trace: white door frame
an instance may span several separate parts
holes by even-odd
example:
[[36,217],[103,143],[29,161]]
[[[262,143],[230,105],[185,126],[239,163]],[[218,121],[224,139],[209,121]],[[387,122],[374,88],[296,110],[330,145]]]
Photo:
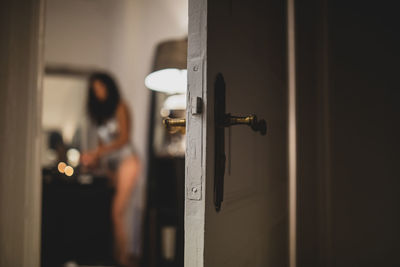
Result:
[[[187,146],[186,150],[185,171],[185,233],[184,266],[197,267],[204,267],[204,232],[205,222],[204,220],[206,203],[205,192],[205,185],[206,164],[207,154],[213,152],[203,146],[207,139],[207,112],[208,108],[207,103],[208,98],[204,89],[207,84],[206,66],[207,44],[207,0],[189,0],[188,51],[188,83],[186,125],[188,130],[186,134]],[[192,114],[192,104],[197,103],[196,98],[199,97],[202,99],[202,114]]]
[[0,37],[1,41],[0,52],[0,147],[0,266],[9,267],[15,266],[30,267],[40,266],[41,189],[40,154],[41,111],[42,92],[41,85],[43,69],[44,11],[44,0],[4,0],[1,5],[0,13],[2,20],[0,27]]

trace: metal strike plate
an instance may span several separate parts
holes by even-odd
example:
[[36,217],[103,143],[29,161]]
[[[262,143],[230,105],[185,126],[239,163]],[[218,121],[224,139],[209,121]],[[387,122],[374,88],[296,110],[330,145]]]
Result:
[[188,93],[187,91],[188,103],[186,117],[187,118],[186,123],[187,128],[186,137],[186,177],[185,182],[186,194],[186,198],[190,200],[194,200],[198,201],[202,199],[202,185],[203,181],[202,177],[203,169],[203,114],[203,103],[202,99],[203,89],[203,59],[200,57],[189,60],[188,65]]

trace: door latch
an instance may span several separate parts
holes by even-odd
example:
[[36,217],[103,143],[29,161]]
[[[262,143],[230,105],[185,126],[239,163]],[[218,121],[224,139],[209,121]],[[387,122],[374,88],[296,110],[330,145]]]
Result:
[[[172,118],[168,117],[163,120],[163,123],[168,131],[172,133],[176,132],[181,129],[186,127],[186,119],[184,118]],[[193,97],[191,100],[191,106],[190,104],[191,110],[191,114],[194,115],[198,115],[202,113],[202,99],[199,97]]]
[[186,127],[186,119],[184,118],[168,118],[170,117],[163,119],[163,123],[168,131],[172,133],[176,132],[181,129]]

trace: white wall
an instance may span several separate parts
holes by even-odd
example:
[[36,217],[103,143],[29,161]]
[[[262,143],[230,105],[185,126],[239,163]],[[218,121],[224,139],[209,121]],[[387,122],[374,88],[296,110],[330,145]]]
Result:
[[86,66],[108,67],[110,44],[110,37],[113,26],[112,16],[114,5],[110,5],[116,1],[98,0],[94,1],[80,0],[62,1],[64,0],[48,0],[46,8],[45,58],[46,62],[53,63]]
[[187,35],[187,0],[52,0],[47,0],[45,56],[46,63],[55,64],[65,64],[73,66],[103,68],[114,74],[119,82],[122,92],[133,112],[134,128],[132,139],[141,157],[146,159],[149,101],[149,91],[144,86],[144,78],[151,70],[153,59],[153,55],[156,45],[161,41],[167,39],[181,38]]

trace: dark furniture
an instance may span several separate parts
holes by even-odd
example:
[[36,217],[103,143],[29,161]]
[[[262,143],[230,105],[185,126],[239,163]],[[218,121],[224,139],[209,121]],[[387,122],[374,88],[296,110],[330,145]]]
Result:
[[[184,169],[185,160],[184,157],[154,157],[151,163],[151,169],[149,173],[148,209],[147,210],[145,242],[145,259],[144,266],[149,267],[183,267],[184,251]],[[175,258],[171,261],[165,260],[162,255],[162,229],[167,226],[172,226],[176,228],[175,245]]]
[[108,179],[105,177],[93,177],[93,183],[89,184],[81,184],[77,181],[76,176],[68,177],[53,170],[44,170],[42,210],[42,266],[47,267],[53,267],[60,266],[68,261],[74,261],[80,264],[91,265],[113,265],[112,254],[112,232],[110,215],[111,201],[113,193],[113,189],[108,186]]

